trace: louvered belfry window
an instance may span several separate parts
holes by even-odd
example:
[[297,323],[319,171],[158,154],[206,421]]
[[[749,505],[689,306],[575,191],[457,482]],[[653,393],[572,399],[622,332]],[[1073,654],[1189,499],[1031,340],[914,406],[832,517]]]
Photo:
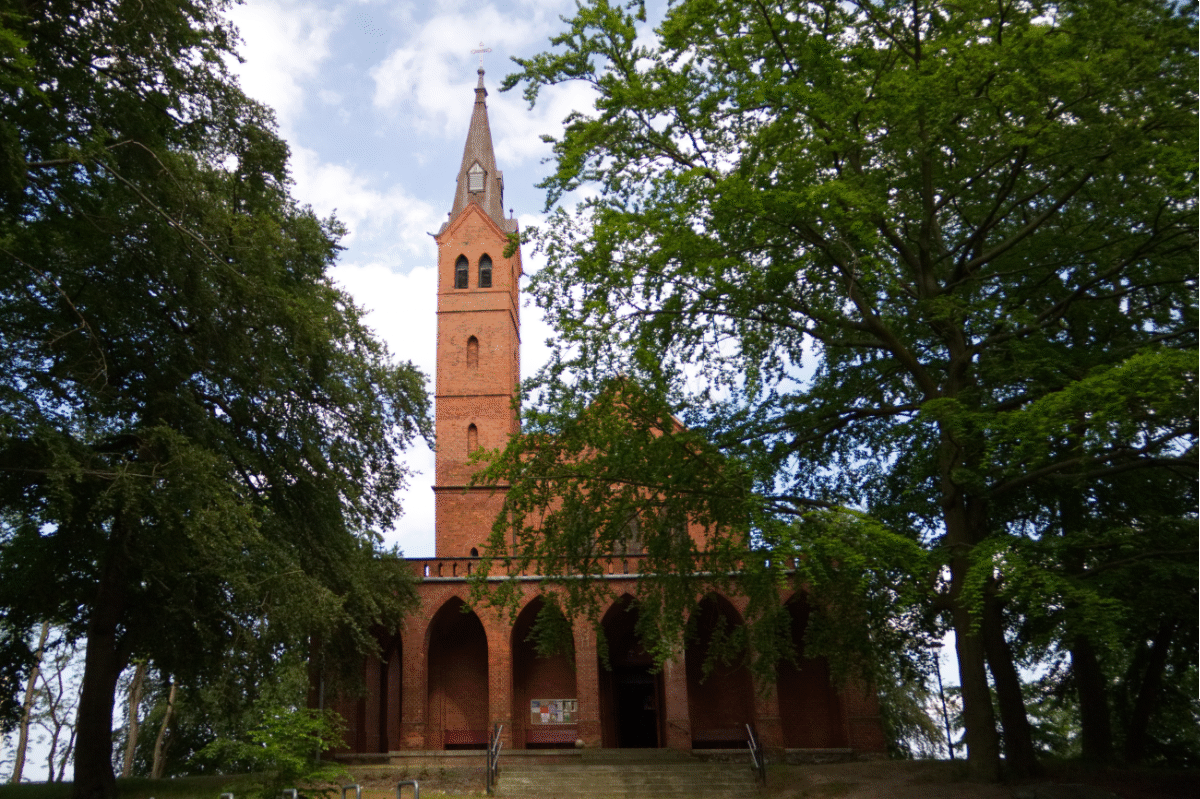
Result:
[[484,191],[484,179],[485,173],[482,167],[477,162],[468,170],[468,191],[472,193]]

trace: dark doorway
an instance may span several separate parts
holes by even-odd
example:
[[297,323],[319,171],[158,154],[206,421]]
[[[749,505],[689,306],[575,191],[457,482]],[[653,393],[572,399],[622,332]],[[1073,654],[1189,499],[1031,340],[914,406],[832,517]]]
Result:
[[613,605],[605,615],[602,624],[608,649],[608,665],[601,658],[600,669],[602,739],[604,747],[633,748],[658,748],[663,740],[662,686],[661,673],[655,670],[653,660],[643,647],[636,631],[638,612],[632,598],[626,595]]
[[651,675],[648,668],[634,666],[614,669],[613,673],[615,714],[617,722],[617,743],[620,748],[655,748],[659,746],[658,735],[658,695],[656,675]]
[[378,706],[378,748],[374,751],[385,752],[399,748],[399,723],[402,704],[401,699],[402,682],[401,675],[402,653],[402,642],[400,636],[381,636],[379,638],[381,650],[384,656],[379,665],[377,702]]

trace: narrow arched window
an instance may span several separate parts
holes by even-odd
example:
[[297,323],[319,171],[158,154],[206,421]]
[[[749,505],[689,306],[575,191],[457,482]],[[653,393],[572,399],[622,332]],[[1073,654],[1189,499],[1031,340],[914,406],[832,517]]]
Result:
[[490,288],[492,285],[492,262],[491,257],[485,254],[479,259],[479,265],[478,286],[481,288]]
[[475,424],[470,424],[467,432],[468,454],[469,455],[479,448],[478,437],[478,430]]
[[456,262],[455,269],[455,289],[464,289],[468,288],[468,283],[469,263],[466,257],[460,255]]
[[470,336],[467,342],[466,353],[466,361],[468,370],[477,370],[479,363],[479,344],[478,339],[474,336]]

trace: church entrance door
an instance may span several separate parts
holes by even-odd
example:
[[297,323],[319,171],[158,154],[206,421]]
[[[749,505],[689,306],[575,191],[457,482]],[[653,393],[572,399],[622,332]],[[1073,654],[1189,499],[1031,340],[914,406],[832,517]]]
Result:
[[620,748],[655,748],[659,746],[658,733],[658,711],[659,701],[658,680],[644,667],[634,666],[615,668],[613,673],[614,693],[614,709],[617,721],[617,743]]
[[608,651],[607,667],[601,658],[599,673],[601,692],[600,703],[603,746],[613,748],[656,748],[663,745],[663,690],[661,672],[654,672],[652,658],[644,649],[636,633],[637,609],[631,597],[625,596],[611,607],[602,620]]

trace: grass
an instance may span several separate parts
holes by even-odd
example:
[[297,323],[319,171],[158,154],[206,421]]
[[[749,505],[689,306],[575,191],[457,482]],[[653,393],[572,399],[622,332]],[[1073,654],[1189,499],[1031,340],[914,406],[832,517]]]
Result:
[[[236,795],[250,790],[256,784],[248,775],[212,775],[204,776],[155,780],[147,778],[117,779],[118,794],[123,799],[216,799],[221,793],[230,792]],[[71,799],[73,784],[69,782],[56,783],[28,783],[0,785],[0,799]]]
[[[117,788],[120,799],[218,799],[220,794],[230,792],[240,798],[259,787],[252,775],[212,775],[208,776],[170,778],[158,780],[143,778],[117,779]],[[69,782],[55,783],[0,784],[0,799],[71,799],[73,784]],[[439,799],[478,799],[482,791],[463,793],[442,793],[423,784],[421,796]],[[366,786],[362,788],[362,799],[395,799],[395,785],[388,789]],[[304,793],[309,798],[323,795],[329,799],[341,799],[340,787],[329,786],[323,792],[318,790]],[[404,787],[403,798],[408,799],[412,796],[412,787]],[[428,774],[424,773],[416,777],[419,781]],[[346,799],[352,799],[352,794],[348,794]]]

